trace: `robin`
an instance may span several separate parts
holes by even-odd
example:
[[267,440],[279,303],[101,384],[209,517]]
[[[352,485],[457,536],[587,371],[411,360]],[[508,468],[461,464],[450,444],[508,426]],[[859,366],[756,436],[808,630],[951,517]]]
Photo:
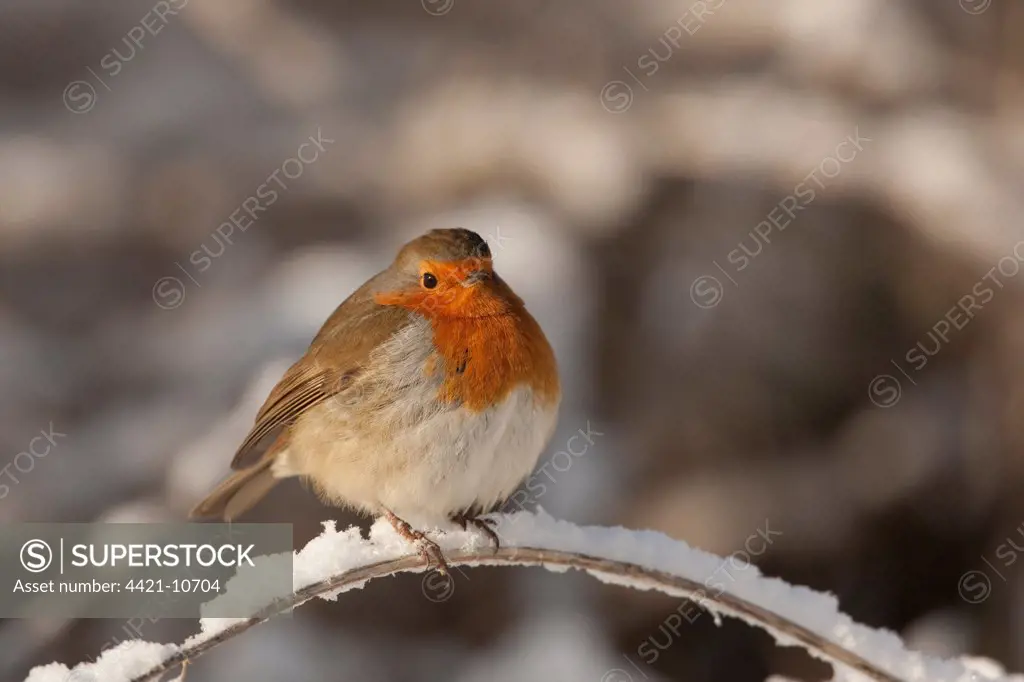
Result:
[[192,511],[192,517],[219,517],[229,522],[250,508],[282,478],[298,477],[309,481],[325,502],[385,519],[443,573],[448,568],[437,544],[406,520],[415,518],[435,525],[447,521],[484,530],[498,546],[491,520],[480,517],[507,499],[531,472],[555,428],[561,393],[555,356],[541,328],[520,299],[494,271],[490,250],[480,235],[465,229],[438,229],[417,238],[402,247],[393,263],[350,295],[327,320],[304,355],[287,372],[271,392],[230,465],[235,471]]

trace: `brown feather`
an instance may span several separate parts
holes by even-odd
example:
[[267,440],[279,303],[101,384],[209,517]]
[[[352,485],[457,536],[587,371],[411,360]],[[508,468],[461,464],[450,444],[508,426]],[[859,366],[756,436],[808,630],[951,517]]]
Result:
[[293,365],[271,392],[258,413],[253,427],[234,456],[231,467],[237,470],[252,466],[261,457],[262,445],[279,435],[311,408],[330,398],[343,393],[352,383],[352,379],[365,365],[373,349],[409,322],[409,312],[399,309],[380,306],[373,299],[373,293],[390,274],[386,271],[369,281],[342,303],[325,323],[302,358]]
[[224,480],[202,501],[194,507],[190,513],[190,518],[204,518],[215,517],[229,522],[253,506],[269,492],[279,480],[274,477],[271,466],[277,453],[287,447],[288,441],[286,434],[282,434],[275,441],[260,460],[250,467],[234,472]]
[[255,424],[237,451],[231,463],[231,469],[244,469],[253,465],[260,454],[258,446],[270,436],[278,437],[283,427],[293,422],[303,411],[329,397],[329,374],[308,363],[307,358],[303,357],[288,370],[282,380],[275,386],[256,417]]

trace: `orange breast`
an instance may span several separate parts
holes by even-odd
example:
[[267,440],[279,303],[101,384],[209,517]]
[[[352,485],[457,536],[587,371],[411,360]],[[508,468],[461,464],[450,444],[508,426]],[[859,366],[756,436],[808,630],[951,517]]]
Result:
[[532,388],[538,400],[546,404],[557,401],[560,391],[556,362],[553,352],[539,325],[523,307],[511,314],[476,318],[436,318],[432,320],[435,346],[438,350],[442,366],[435,369],[444,372],[444,381],[439,399],[450,402],[458,402],[475,411],[482,411],[495,404],[503,402],[513,390],[522,385]]

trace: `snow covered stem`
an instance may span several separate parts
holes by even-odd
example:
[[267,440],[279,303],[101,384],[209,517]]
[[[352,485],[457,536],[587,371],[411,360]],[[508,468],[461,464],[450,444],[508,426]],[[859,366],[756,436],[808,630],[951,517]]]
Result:
[[[894,682],[900,680],[856,653],[842,647],[810,629],[728,592],[717,595],[707,594],[703,582],[636,564],[568,551],[527,547],[507,547],[494,552],[486,548],[445,550],[446,557],[452,566],[541,566],[558,571],[572,568],[587,571],[606,582],[629,585],[641,589],[652,589],[679,596],[700,595],[701,604],[712,611],[759,623],[767,630],[807,649],[815,656],[834,665],[859,671],[870,679]],[[185,646],[160,664],[134,678],[131,682],[153,682],[166,672],[198,657],[222,643],[275,616],[297,607],[314,598],[361,586],[371,580],[403,572],[422,572],[426,566],[418,555],[409,555],[341,572],[302,588],[286,599],[278,600],[253,617],[236,623],[207,638]]]
[[[541,511],[494,516],[503,547],[494,553],[481,533],[448,529],[433,535],[452,566],[540,566],[556,572],[583,570],[602,582],[642,590],[657,590],[673,596],[689,598],[714,614],[738,618],[771,634],[781,646],[798,646],[833,666],[837,679],[897,682],[1024,682],[1024,675],[1007,675],[996,662],[977,659],[944,660],[909,650],[895,633],[862,626],[840,611],[835,597],[765,576],[738,551],[726,559],[693,548],[657,532],[619,528],[584,527],[555,519]],[[341,592],[360,588],[373,579],[403,572],[424,572],[424,562],[385,520],[374,524],[367,539],[356,527],[338,531],[330,520],[321,534],[293,555],[293,594],[270,604],[248,619],[201,619],[200,632],[179,645],[131,641],[104,652],[96,662],[84,663],[70,671],[63,664],[53,663],[33,669],[27,682],[67,682],[71,680],[102,680],[106,682],[151,682],[256,625],[318,597],[334,601]],[[767,521],[757,535],[770,545],[784,530],[772,530]],[[423,583],[425,597],[429,586],[449,588],[431,575]],[[249,584],[239,576],[228,583],[248,594]]]

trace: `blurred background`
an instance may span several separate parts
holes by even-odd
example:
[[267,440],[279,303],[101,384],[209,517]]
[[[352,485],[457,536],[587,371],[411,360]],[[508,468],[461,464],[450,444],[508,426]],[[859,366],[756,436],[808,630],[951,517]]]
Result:
[[[529,304],[556,346],[567,392],[559,428],[528,501],[571,521],[656,529],[741,564],[747,557],[770,575],[832,593],[855,620],[900,632],[910,647],[945,656],[973,652],[1024,669],[1024,501],[1024,382],[1021,262],[1024,258],[1024,4],[986,0],[665,0],[621,1],[345,0],[1,0],[0,7],[0,501],[1,521],[178,521],[220,479],[267,392],[337,304],[390,260],[400,243],[430,228],[464,226],[489,239],[499,270]],[[248,632],[191,665],[187,680],[576,680],[580,681],[830,679],[827,667],[739,622],[716,623],[676,600],[539,570],[477,569],[457,577],[454,592],[437,595],[416,575],[383,581]],[[21,679],[31,666],[55,660],[73,665],[128,637],[177,642],[196,630],[196,622],[68,620],[0,622],[0,679]],[[321,505],[297,483],[286,483],[245,520],[294,522],[297,547],[319,532],[321,519],[367,523]],[[557,455],[580,428],[593,435],[583,455]],[[691,615],[680,629],[665,624],[677,612]]]

